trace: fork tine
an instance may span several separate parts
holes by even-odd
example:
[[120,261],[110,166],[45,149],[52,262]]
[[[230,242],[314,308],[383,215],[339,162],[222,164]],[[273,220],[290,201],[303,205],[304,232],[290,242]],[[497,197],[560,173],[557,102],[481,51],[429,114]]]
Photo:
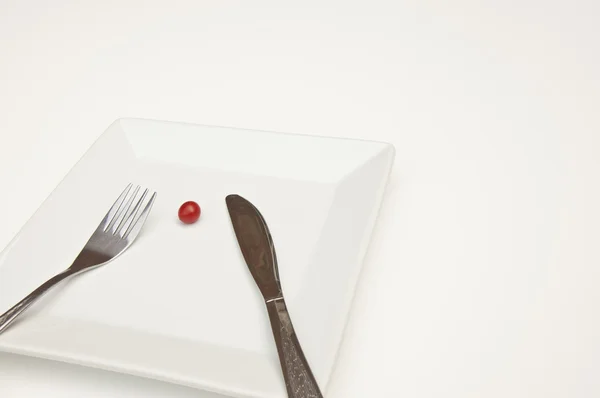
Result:
[[119,234],[122,238],[131,224],[132,224],[135,217],[139,212],[139,209],[142,205],[147,194],[150,191],[146,188],[129,213],[123,219],[119,225],[115,230],[115,234]]
[[110,221],[105,230],[105,232],[112,231],[114,232],[115,228],[119,223],[123,215],[127,210],[129,208],[137,190],[136,189],[132,195],[130,189],[126,196],[114,215],[114,216]]
[[119,196],[107,213],[99,225],[99,229],[101,228],[105,231],[108,224],[112,219],[122,204],[123,201],[129,192],[133,184],[129,183]]
[[135,189],[132,194],[127,201],[125,207],[124,205],[123,211],[119,213],[118,217],[115,217],[115,222],[112,231],[115,235],[126,221],[127,219],[135,209],[137,205],[137,202],[133,202],[135,201],[140,188],[139,184]]
[[147,218],[153,204],[158,193],[154,192],[143,210],[138,217],[136,217],[123,235],[123,240],[128,238],[132,240],[136,238],[144,224]]

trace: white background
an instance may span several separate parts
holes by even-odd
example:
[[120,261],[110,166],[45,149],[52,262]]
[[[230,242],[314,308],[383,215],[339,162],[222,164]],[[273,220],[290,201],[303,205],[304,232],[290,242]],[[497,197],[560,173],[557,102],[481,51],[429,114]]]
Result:
[[[110,123],[118,117],[137,117],[289,132],[374,139],[392,142],[397,148],[396,161],[329,392],[327,398],[400,397],[591,397],[600,395],[600,37],[598,1],[318,1],[65,1],[1,0],[0,13],[0,247],[4,247],[77,160]],[[194,390],[132,377],[0,353],[0,397],[174,397],[207,397]]]

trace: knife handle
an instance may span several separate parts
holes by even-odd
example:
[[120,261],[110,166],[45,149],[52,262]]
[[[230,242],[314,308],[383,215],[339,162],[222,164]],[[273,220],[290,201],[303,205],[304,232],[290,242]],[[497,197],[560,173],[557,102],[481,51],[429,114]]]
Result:
[[315,378],[304,355],[291,321],[285,302],[283,298],[278,298],[269,301],[266,303],[281,365],[287,391],[289,398],[323,398]]

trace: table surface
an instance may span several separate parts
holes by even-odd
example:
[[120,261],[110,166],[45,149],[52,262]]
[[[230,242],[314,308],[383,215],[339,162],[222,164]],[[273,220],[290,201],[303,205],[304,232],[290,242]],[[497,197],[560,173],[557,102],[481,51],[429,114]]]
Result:
[[[293,3],[271,1],[107,1],[99,2],[7,0],[0,3],[0,164],[0,247],[4,247],[95,139],[117,117],[138,117],[255,129],[391,141],[397,149],[396,160],[334,374],[326,393],[329,398],[395,397],[587,397],[600,395],[600,288],[600,227],[600,76],[599,3],[595,1],[340,1],[311,0]],[[0,353],[0,397],[139,397],[208,398],[207,394],[170,384],[41,360]]]

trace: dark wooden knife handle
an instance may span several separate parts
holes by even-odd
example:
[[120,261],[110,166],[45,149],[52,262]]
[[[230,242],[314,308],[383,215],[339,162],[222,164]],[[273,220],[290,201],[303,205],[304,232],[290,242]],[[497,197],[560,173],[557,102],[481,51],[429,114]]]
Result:
[[289,398],[323,398],[317,383],[304,355],[292,324],[285,302],[283,298],[279,298],[270,300],[266,303],[277,348],[287,391]]

